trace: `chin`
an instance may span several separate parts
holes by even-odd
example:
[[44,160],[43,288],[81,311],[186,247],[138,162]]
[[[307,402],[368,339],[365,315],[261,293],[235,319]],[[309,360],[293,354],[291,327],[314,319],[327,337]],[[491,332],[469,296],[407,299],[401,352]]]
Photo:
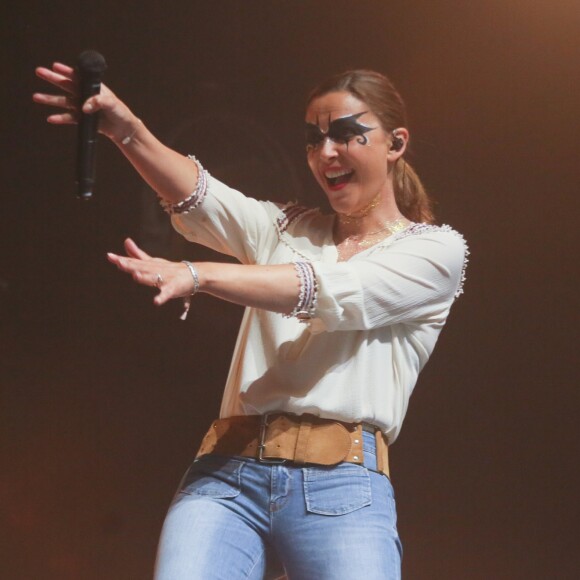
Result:
[[356,211],[355,208],[350,200],[346,199],[347,196],[342,196],[342,198],[337,197],[335,192],[327,192],[327,198],[331,207],[334,212],[344,214],[353,213],[351,212]]
[[344,200],[342,203],[339,201],[329,201],[332,208],[336,213],[347,214],[351,213],[356,212],[356,206],[353,206],[353,204],[348,202],[348,200]]
[[332,191],[326,193],[329,203],[334,211],[341,214],[348,214],[355,213],[361,209],[360,203],[357,203],[357,197],[353,192],[349,193],[346,191]]

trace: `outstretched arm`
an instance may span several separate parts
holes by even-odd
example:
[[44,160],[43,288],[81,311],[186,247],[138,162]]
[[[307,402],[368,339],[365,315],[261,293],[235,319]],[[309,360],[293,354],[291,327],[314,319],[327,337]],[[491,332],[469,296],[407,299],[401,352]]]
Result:
[[[162,144],[133,113],[106,85],[102,85],[100,94],[92,97],[82,104],[82,111],[87,114],[101,112],[99,130],[116,144],[150,186],[166,201],[176,203],[189,197],[196,185],[198,177],[197,164]],[[195,263],[200,285],[199,290],[237,304],[283,313],[291,313],[296,306],[301,289],[300,281],[293,264],[265,266],[207,263]],[[152,257],[143,252],[133,241],[127,240],[125,244],[127,256],[108,254],[108,259],[122,270],[132,275],[138,283],[160,288],[154,303],[161,305],[171,299],[190,295],[194,287],[193,276],[186,265]],[[34,93],[33,100],[38,103],[61,108],[60,112],[48,116],[47,122],[58,125],[76,124],[79,115],[78,78],[74,69],[62,63],[56,63],[50,68],[39,67],[36,71],[37,76],[59,89],[60,94]]]
[[[293,264],[273,265],[246,265],[223,263],[200,262],[194,264],[199,280],[199,291],[204,292],[236,304],[287,314],[293,310],[297,303],[300,290],[300,283]],[[183,263],[178,263],[152,257],[139,248],[130,238],[125,241],[126,257],[110,253],[107,258],[121,270],[130,274],[137,283],[159,288],[159,292],[154,299],[155,304],[162,305],[171,299],[190,296],[194,289],[194,280],[188,267]]]
[[[47,117],[47,122],[58,125],[76,124],[82,104],[82,112],[89,114],[99,112],[101,116],[99,131],[115,143],[149,185],[164,199],[172,203],[178,202],[188,197],[195,188],[197,181],[197,168],[195,163],[161,143],[120,99],[106,86],[102,85],[100,94],[91,97],[84,103],[79,103],[78,90],[78,78],[74,69],[62,63],[54,63],[51,69],[42,67],[36,69],[37,76],[60,90],[60,94],[34,93],[33,100],[38,103],[64,109],[60,112]],[[129,142],[123,145],[123,140],[130,136]]]

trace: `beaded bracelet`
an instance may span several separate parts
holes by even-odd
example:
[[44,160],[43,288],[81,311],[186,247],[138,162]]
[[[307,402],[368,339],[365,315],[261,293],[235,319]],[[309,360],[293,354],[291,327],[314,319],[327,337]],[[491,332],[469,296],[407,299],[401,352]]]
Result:
[[183,200],[175,203],[169,202],[160,198],[160,203],[164,211],[170,215],[177,214],[188,213],[200,205],[203,201],[207,193],[209,173],[205,170],[199,161],[192,154],[187,157],[196,164],[198,172],[198,177],[196,186],[192,194]]
[[183,260],[182,263],[186,265],[190,272],[193,278],[194,283],[194,287],[192,293],[188,296],[184,298],[184,311],[179,319],[186,320],[191,304],[191,299],[199,290],[200,285],[199,278],[197,271],[191,262]]
[[309,320],[315,316],[315,311],[317,299],[318,286],[313,266],[310,262],[304,261],[295,261],[294,265],[300,284],[300,289],[297,304],[290,314],[284,316],[289,317],[296,317],[302,322]]

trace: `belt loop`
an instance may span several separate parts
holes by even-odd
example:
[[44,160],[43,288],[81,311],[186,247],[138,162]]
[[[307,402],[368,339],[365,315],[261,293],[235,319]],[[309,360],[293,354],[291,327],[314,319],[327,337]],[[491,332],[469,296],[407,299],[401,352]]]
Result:
[[388,453],[388,446],[386,442],[383,434],[381,430],[377,429],[375,433],[376,452],[377,462],[377,470],[385,475],[390,478],[389,466]]
[[294,462],[302,464],[306,463],[307,455],[307,451],[310,434],[312,426],[312,421],[302,420],[300,425],[296,442],[295,454],[294,458]]
[[263,461],[263,455],[265,447],[265,443],[266,433],[268,425],[268,421],[269,413],[266,413],[261,416],[260,425],[259,437],[258,444],[257,449],[258,447],[258,457],[259,461]]

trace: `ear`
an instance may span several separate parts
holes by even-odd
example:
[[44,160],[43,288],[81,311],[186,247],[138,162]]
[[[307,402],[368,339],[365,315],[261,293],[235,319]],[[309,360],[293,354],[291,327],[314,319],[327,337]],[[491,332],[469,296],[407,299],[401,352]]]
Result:
[[387,159],[390,163],[394,163],[398,159],[405,153],[409,140],[409,131],[404,127],[393,129],[390,135],[391,145],[387,155]]

